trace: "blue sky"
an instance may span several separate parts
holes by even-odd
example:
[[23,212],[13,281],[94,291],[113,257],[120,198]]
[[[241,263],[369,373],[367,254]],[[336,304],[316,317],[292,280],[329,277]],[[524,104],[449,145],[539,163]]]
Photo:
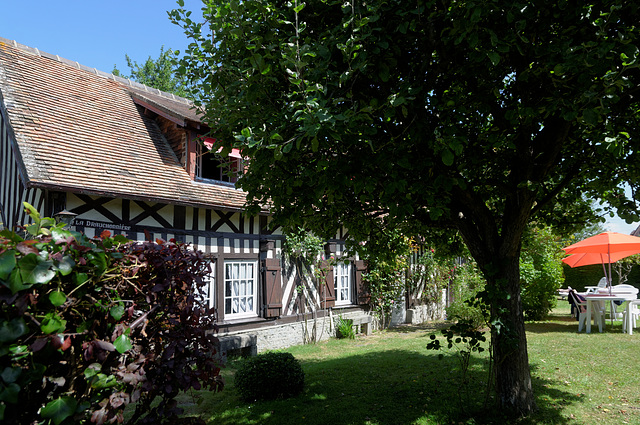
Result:
[[[126,74],[130,71],[126,64],[125,54],[129,55],[131,59],[141,64],[150,56],[155,59],[159,56],[161,46],[175,50],[183,50],[189,42],[180,28],[169,21],[167,11],[178,7],[176,0],[112,0],[108,1],[86,0],[3,0],[0,9],[0,36],[37,49],[107,72],[111,72],[115,64],[119,70]],[[185,0],[185,7],[200,16],[202,0]]]
[[[626,224],[626,222],[618,217],[616,216],[612,218],[607,216],[607,222],[605,226],[608,230],[628,234],[635,230],[638,227],[639,223],[630,224]],[[627,198],[631,198],[631,190],[627,187],[625,190]]]
[[637,223],[632,224],[628,224],[623,220],[616,216],[617,217],[611,218],[607,217],[607,222],[605,226],[607,230],[627,234],[629,234],[637,228],[639,224]]
[[[169,21],[167,11],[178,7],[176,0],[115,0],[107,1],[85,0],[4,0],[1,8],[0,19],[0,36],[37,49],[110,73],[115,65],[126,76],[130,71],[126,64],[125,53],[141,65],[150,56],[154,59],[158,57],[161,46],[182,51],[189,42],[179,27]],[[621,218],[608,218],[607,230],[629,233],[636,228],[637,224],[626,224]],[[186,9],[193,11],[192,19],[200,15],[202,0],[184,0]]]

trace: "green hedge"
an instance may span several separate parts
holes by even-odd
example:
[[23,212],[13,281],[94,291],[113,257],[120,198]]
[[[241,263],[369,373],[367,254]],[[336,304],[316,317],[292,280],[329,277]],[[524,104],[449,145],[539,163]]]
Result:
[[302,393],[304,386],[304,373],[299,362],[291,353],[283,352],[267,352],[244,360],[235,375],[235,385],[242,399],[249,402],[256,400],[267,400],[292,397]]
[[[566,265],[563,266],[565,277],[564,289],[569,286],[579,291],[583,291],[586,286],[595,286],[604,275],[603,269],[602,265],[594,265],[572,268]],[[640,267],[634,267],[632,270],[626,283],[634,286],[640,288]],[[613,285],[617,284],[617,277],[614,272],[614,280]]]

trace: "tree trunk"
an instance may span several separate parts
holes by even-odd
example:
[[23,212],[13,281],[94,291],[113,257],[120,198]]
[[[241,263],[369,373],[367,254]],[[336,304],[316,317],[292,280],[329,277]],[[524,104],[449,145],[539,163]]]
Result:
[[487,283],[483,297],[484,303],[490,307],[490,319],[496,393],[500,407],[507,413],[519,416],[526,416],[536,409],[529,366],[526,337],[521,299],[519,260],[520,256],[522,235],[527,224],[534,204],[532,194],[525,190],[506,200],[503,213],[499,217],[495,217],[482,198],[478,196],[472,191],[459,191],[456,195],[458,209],[451,210],[461,212],[457,221],[453,212],[452,218],[471,253],[482,271]]
[[529,366],[526,337],[520,292],[519,255],[515,255],[508,259],[497,259],[493,264],[498,266],[488,279],[489,302],[491,306],[491,321],[493,325],[491,331],[495,369],[495,377],[496,391],[500,407],[511,414],[519,416],[527,415],[536,409]]

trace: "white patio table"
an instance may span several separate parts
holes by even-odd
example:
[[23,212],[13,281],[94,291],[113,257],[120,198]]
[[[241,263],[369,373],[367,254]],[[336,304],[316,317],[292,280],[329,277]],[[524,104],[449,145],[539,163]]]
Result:
[[[586,311],[587,320],[586,323],[586,333],[591,333],[591,325],[592,321],[591,316],[592,308],[592,304],[594,301],[601,302],[605,302],[605,313],[606,311],[607,305],[611,306],[611,301],[635,301],[637,297],[630,298],[630,294],[623,294],[625,293],[611,295],[598,293],[599,294],[590,294],[584,295],[587,302]],[[630,314],[630,308],[631,303],[627,303],[627,320],[629,320]]]

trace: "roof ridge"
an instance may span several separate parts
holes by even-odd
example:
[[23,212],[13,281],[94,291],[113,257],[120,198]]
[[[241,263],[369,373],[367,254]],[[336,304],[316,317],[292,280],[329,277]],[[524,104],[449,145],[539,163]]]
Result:
[[39,50],[39,49],[22,44],[16,41],[0,37],[0,44],[7,44],[13,47],[38,56],[56,61],[69,66],[92,73],[99,76],[118,82],[127,86],[157,95],[186,104],[193,105],[192,101],[186,98],[167,92],[162,91],[135,81],[121,77],[116,75],[83,65],[76,61],[71,60]]

